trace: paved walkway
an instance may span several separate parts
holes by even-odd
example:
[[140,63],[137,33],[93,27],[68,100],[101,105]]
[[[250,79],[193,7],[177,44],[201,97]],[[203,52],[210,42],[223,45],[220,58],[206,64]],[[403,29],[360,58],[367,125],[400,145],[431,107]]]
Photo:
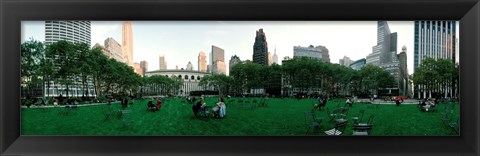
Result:
[[[373,103],[374,104],[387,104],[387,105],[389,104],[394,105],[396,104],[395,101],[386,101],[382,99],[375,99]],[[418,104],[419,102],[419,100],[415,99],[406,99],[400,104]],[[357,102],[370,102],[370,99],[358,99]]]
[[[37,106],[35,105],[31,105],[30,108],[62,108],[66,106],[72,106],[70,105],[43,105]],[[109,104],[107,103],[95,103],[91,104],[80,104],[76,105],[77,107],[90,106],[100,105]],[[21,106],[21,108],[29,108],[26,106]],[[112,104],[117,102],[121,102],[119,101],[114,101],[116,102],[112,102]]]

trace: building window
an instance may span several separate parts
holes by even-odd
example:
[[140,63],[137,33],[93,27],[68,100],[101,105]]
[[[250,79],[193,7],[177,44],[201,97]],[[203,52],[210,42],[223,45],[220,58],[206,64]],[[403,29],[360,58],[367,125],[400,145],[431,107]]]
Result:
[[197,76],[197,80],[200,80],[200,76]]
[[196,79],[195,78],[192,74],[191,79],[192,80]]
[[188,75],[186,75],[184,76],[185,80],[188,80]]

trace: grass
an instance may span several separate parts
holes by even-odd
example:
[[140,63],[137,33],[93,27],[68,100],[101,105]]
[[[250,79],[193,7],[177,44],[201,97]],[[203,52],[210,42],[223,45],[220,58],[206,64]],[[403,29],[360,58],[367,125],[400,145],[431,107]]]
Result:
[[[312,99],[289,99],[271,98],[267,107],[259,107],[253,109],[242,107],[236,103],[227,103],[227,118],[204,120],[193,116],[191,104],[182,103],[180,99],[171,99],[163,103],[161,110],[157,112],[147,112],[145,107],[148,100],[137,100],[131,107],[132,112],[124,116],[131,123],[125,124],[122,119],[113,119],[105,120],[104,114],[108,109],[109,105],[99,105],[80,107],[65,116],[60,113],[65,108],[22,108],[21,131],[22,135],[92,135],[96,136],[111,135],[117,136],[170,135],[180,136],[203,135],[209,136],[214,135],[229,135],[240,136],[251,135],[292,136],[305,135],[306,129],[304,112],[311,110],[316,100]],[[450,130],[444,126],[441,120],[444,106],[453,104],[439,104],[436,112],[421,112],[416,105],[382,105],[370,107],[365,104],[355,104],[350,109],[348,116],[349,122],[345,130],[344,135],[351,135],[353,129],[351,118],[358,115],[360,108],[365,110],[363,121],[367,120],[370,113],[375,115],[374,126],[371,135],[390,136],[438,136],[453,135]],[[327,113],[323,111],[316,111],[317,116],[324,118],[321,126],[324,131],[334,127],[328,121]],[[338,99],[328,101],[327,106],[331,111],[337,107],[337,103],[344,105],[344,99]],[[459,118],[459,106],[457,102],[454,106],[454,120]],[[207,105],[214,105],[216,98],[206,98]],[[112,106],[115,111],[120,109],[120,103],[114,103]],[[308,135],[321,135],[321,133]]]

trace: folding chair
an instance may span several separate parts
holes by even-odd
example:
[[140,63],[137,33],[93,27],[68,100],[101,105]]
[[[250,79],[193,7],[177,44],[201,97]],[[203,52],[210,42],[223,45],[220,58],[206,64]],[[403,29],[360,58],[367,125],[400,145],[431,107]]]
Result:
[[337,136],[338,135],[342,135],[344,130],[345,130],[346,126],[348,122],[348,120],[345,120],[345,121],[337,123],[335,123],[335,127],[332,129],[328,130],[324,132],[327,135],[333,135]]
[[451,130],[451,134],[453,132],[455,134],[459,134],[459,119],[455,120],[457,121],[452,122],[451,121],[448,125]]
[[359,115],[355,117],[352,118],[353,122],[354,120],[354,125],[360,123],[363,118],[363,117],[365,110],[361,109],[359,112]]
[[321,127],[322,118],[317,118],[315,112],[313,111],[308,111],[304,112],[304,114],[305,124],[308,128],[305,134],[307,135],[310,131],[312,128],[315,134]]
[[328,108],[326,109],[327,115],[329,118],[329,123],[330,123],[339,117],[340,114],[342,110],[337,108],[338,109],[333,110],[333,113],[330,113],[330,111]]
[[367,125],[354,125],[353,129],[353,133],[352,135],[358,136],[358,135],[362,136],[369,135],[371,130],[373,126],[374,125],[369,124]]

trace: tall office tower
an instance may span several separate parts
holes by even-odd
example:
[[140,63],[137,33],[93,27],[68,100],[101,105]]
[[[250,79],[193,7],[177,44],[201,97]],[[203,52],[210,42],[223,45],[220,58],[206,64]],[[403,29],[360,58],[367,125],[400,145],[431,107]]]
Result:
[[193,70],[193,66],[191,62],[189,61],[186,67],[186,70]]
[[207,63],[206,56],[205,52],[203,52],[201,51],[198,56],[198,70],[202,72],[207,72]]
[[165,60],[165,57],[162,53],[159,57],[159,70],[166,70],[167,68],[167,64]]
[[456,46],[456,21],[415,21],[414,27],[415,31],[414,42],[414,72],[417,67],[421,65],[423,58],[430,57],[435,59],[440,58],[452,60],[455,64],[456,58],[455,54]]
[[271,55],[271,52],[268,52],[268,65],[271,65],[273,62],[272,58],[273,59],[272,53]]
[[274,55],[273,53],[272,59],[272,63],[280,64],[278,62],[278,55],[276,53],[276,47],[275,45]]
[[253,47],[253,63],[255,63],[263,65],[268,65],[268,45],[266,40],[266,36],[263,30],[264,29],[259,29],[256,33],[255,41]]
[[121,62],[125,63],[123,58],[123,54],[122,47],[117,41],[110,37],[104,41],[105,49],[107,49],[111,55],[112,56],[108,56],[112,58],[113,58],[118,61]]
[[[221,67],[223,69],[227,68],[222,66],[225,66],[224,59],[224,49],[212,45],[211,58],[211,63],[212,61],[211,68],[211,73],[217,74],[221,73],[220,72],[217,67]],[[219,61],[224,63],[219,65],[216,64]],[[223,73],[226,73],[224,70]]]
[[378,21],[377,24],[377,45],[373,46],[372,51],[372,53],[367,56],[366,60],[367,60],[366,64],[372,64],[378,66],[385,63],[389,63],[393,61],[396,57],[397,39],[397,33],[391,33],[387,22],[385,21]]
[[141,75],[139,76],[143,76],[143,71],[139,63],[135,62],[133,66],[133,68],[136,74]]
[[[456,45],[457,47],[456,40],[456,21],[415,21],[414,32],[414,72],[422,63],[423,59],[429,57],[435,59],[441,58],[451,60],[454,64],[456,60]],[[454,82],[450,85],[446,85],[438,84],[437,89],[426,92],[422,92],[422,88],[427,86],[416,86],[416,95],[423,98],[428,97],[432,97],[432,93],[442,93],[442,97],[451,97],[456,96],[458,92],[456,82]],[[456,81],[453,78],[452,81]]]
[[240,58],[236,55],[232,56],[229,62],[229,72],[231,73],[233,67],[237,64],[241,62]]
[[214,66],[215,72],[214,70],[213,74],[221,74],[226,75],[226,66],[225,62],[218,60],[214,62]]
[[[73,43],[86,43],[90,48],[91,42],[91,21],[45,21],[45,45],[49,45],[58,41],[64,40]],[[93,82],[90,78],[87,82],[87,88],[85,92],[84,84],[77,81],[73,81],[73,84],[68,85],[68,97],[79,97],[83,96],[88,97],[95,97],[96,95]],[[57,81],[49,81],[42,88],[44,97],[57,97],[61,95],[66,98],[67,94],[67,86]],[[106,53],[106,48],[98,44],[96,45],[101,47],[103,52]],[[79,77],[75,77],[71,79],[80,79]]]
[[142,70],[142,73],[143,77],[148,70],[148,62],[144,60],[145,61],[141,61],[140,64],[140,66]]
[[91,25],[90,21],[45,21],[45,45],[49,45],[50,44],[61,40],[65,40],[74,43],[86,43],[90,48],[91,42]]
[[311,45],[307,47],[295,46],[294,47],[294,57],[307,57],[317,59],[322,61],[328,63],[330,62],[329,53],[328,49],[325,47],[320,45],[315,47],[312,45]]
[[407,47],[403,45],[402,50],[397,56],[399,61],[399,78],[400,76],[399,85],[399,94],[404,95],[411,95],[411,93],[409,91],[409,77],[407,65]]
[[393,88],[399,90],[400,95],[404,95],[400,93],[401,88],[400,84],[404,76],[400,74],[400,63],[397,54],[397,33],[391,33],[387,21],[377,21],[377,45],[373,46],[372,53],[367,56],[366,61],[367,64],[371,64],[379,67],[385,70],[391,74],[394,78],[395,82]]
[[122,27],[122,46],[124,55],[124,59],[127,64],[128,65],[133,67],[133,36],[132,25],[130,21],[124,21]]
[[177,64],[175,69],[178,70],[179,70],[179,68]]
[[339,60],[339,64],[344,66],[349,67],[351,63],[352,65],[353,61],[353,59],[352,61],[349,57],[345,56],[343,58]]

